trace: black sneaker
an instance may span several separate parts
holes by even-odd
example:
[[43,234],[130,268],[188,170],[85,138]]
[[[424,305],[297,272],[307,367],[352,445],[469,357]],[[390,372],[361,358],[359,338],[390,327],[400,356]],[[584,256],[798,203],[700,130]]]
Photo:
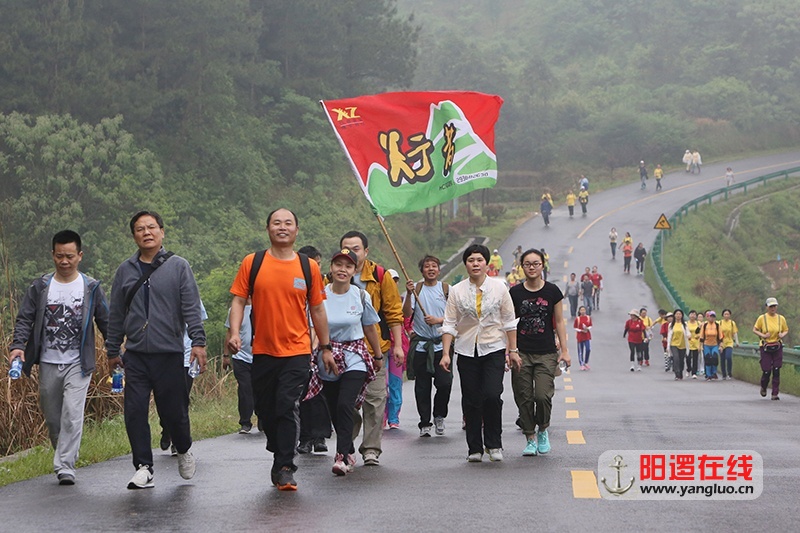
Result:
[[306,454],[311,453],[312,449],[312,441],[301,441],[297,447],[297,453],[302,454]]
[[162,433],[160,441],[160,450],[165,451],[169,449],[171,444],[171,441],[170,437],[166,432],[162,432]]
[[328,447],[326,443],[324,438],[319,438],[314,440],[313,445],[313,451],[317,453],[324,453],[328,452]]
[[767,391],[765,387],[762,387],[760,390],[760,394],[762,397],[766,397],[767,393]]
[[75,476],[72,474],[67,472],[63,472],[56,475],[60,485],[64,486],[75,485]]
[[281,491],[297,491],[297,484],[293,476],[293,471],[288,467],[284,467],[273,475],[274,485]]

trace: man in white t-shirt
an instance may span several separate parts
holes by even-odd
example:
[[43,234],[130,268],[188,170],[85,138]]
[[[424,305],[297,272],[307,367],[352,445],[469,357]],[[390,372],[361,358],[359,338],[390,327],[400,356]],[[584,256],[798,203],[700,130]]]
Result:
[[79,272],[78,267],[82,257],[80,236],[75,231],[65,230],[58,232],[53,238],[51,250],[56,272],[44,275],[33,282],[26,293],[17,316],[13,340],[10,346],[10,361],[20,357],[23,362],[23,369],[29,377],[33,364],[39,364],[40,400],[51,442],[55,449],[53,464],[60,485],[73,485],[83,426],[85,398],[95,366],[95,345],[94,322],[105,338],[108,324],[108,304],[99,282]]
[[[410,280],[406,283],[407,293],[403,307],[404,317],[413,317],[413,333],[408,353],[410,360],[407,369],[410,378],[415,377],[415,397],[420,420],[418,426],[420,430],[420,437],[430,437],[433,428],[431,424],[431,412],[436,435],[443,435],[445,430],[444,420],[447,415],[452,385],[452,373],[445,371],[439,364],[442,358],[441,324],[444,320],[444,314],[449,286],[437,280],[440,272],[440,259],[427,254],[419,263],[419,268],[423,276],[423,282],[416,285]],[[432,410],[431,405],[432,384],[436,389]]]

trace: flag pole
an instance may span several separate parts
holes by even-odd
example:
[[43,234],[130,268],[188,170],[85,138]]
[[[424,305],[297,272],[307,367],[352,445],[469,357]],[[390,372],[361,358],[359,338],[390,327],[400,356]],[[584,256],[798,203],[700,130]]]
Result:
[[[387,240],[394,255],[407,282],[412,280],[409,276],[385,225],[382,218],[379,214],[375,213],[376,218],[381,228],[383,233]],[[425,317],[428,315],[422,304],[415,289],[413,292],[417,304]]]

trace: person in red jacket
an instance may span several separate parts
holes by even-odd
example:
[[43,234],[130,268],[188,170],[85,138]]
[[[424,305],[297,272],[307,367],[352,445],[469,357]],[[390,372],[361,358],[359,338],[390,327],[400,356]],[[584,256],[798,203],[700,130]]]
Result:
[[576,338],[578,346],[578,352],[580,368],[583,371],[591,369],[588,364],[591,348],[590,344],[592,323],[591,317],[587,315],[587,310],[585,306],[580,306],[577,317],[575,318],[573,326],[576,332]]
[[[638,309],[633,309],[629,312],[630,318],[626,321],[623,336],[627,336],[628,343],[630,351],[630,356],[631,366],[630,371],[641,371],[644,351],[644,336],[646,327],[640,316]],[[638,366],[634,366],[634,357],[635,355]]]

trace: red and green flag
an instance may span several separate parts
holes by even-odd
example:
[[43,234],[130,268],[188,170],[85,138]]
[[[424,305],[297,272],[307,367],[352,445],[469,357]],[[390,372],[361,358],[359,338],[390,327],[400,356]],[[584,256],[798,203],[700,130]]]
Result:
[[362,190],[376,213],[381,216],[416,211],[439,204],[478,189],[494,187],[497,179],[497,161],[494,144],[494,128],[503,100],[498,96],[472,92],[399,92],[327,101],[321,103],[357,177]]

